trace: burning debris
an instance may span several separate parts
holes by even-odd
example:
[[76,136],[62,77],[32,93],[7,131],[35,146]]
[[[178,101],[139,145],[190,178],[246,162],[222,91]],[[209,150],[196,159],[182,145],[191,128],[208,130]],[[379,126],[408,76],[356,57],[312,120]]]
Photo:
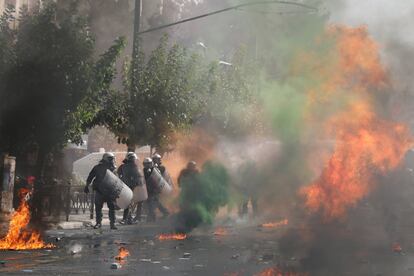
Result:
[[396,242],[392,244],[392,252],[400,254],[404,253],[403,252],[402,246],[398,243]]
[[115,262],[111,264],[111,269],[120,269],[125,263],[126,259],[130,254],[128,250],[124,247],[122,246],[119,248],[118,255],[113,258],[118,262]]
[[227,236],[229,233],[227,229],[222,227],[217,228],[213,233],[216,236]]
[[274,268],[269,268],[265,269],[257,274],[254,275],[257,276],[307,276],[310,274],[306,273],[288,272],[284,272],[280,269],[276,267],[272,267]]
[[52,248],[56,247],[52,244],[48,244],[43,241],[39,232],[35,230],[27,228],[31,218],[29,206],[27,199],[29,195],[29,191],[25,189],[21,189],[20,192],[21,203],[17,210],[13,215],[9,225],[8,233],[4,238],[0,240],[0,250],[24,250],[33,249]]
[[288,225],[289,222],[288,219],[286,219],[276,222],[274,222],[264,223],[260,225],[260,227],[267,228],[279,228],[279,227]]
[[178,233],[174,234],[162,234],[158,235],[157,239],[161,241],[170,240],[185,240],[187,237],[187,235],[182,233]]
[[115,258],[115,260],[120,261],[125,260],[130,254],[128,250],[124,247],[120,247],[119,249],[119,253],[118,254]]
[[238,272],[226,272],[228,273],[224,273],[223,276],[239,276],[242,274]]

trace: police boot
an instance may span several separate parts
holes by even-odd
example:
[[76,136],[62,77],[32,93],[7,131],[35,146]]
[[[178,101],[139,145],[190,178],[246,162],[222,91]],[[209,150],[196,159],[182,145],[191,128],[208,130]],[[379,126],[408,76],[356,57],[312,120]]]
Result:
[[112,223],[110,225],[110,229],[115,230],[119,229],[114,225],[116,224]]
[[96,223],[94,227],[92,228],[97,229],[98,229],[102,227],[101,223]]

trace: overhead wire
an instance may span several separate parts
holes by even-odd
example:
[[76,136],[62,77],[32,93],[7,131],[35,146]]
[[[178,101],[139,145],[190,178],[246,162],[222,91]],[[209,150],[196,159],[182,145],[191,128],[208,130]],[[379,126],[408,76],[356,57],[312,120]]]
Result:
[[315,11],[315,12],[319,10],[315,7],[305,4],[297,2],[287,1],[283,1],[269,0],[267,1],[259,1],[250,3],[246,3],[237,5],[222,9],[211,12],[197,16],[181,20],[171,23],[156,27],[145,30],[138,33],[139,34],[143,34],[162,29],[188,22],[203,18],[214,15],[232,10],[236,10],[244,7],[260,5],[272,4],[291,5],[304,8]]

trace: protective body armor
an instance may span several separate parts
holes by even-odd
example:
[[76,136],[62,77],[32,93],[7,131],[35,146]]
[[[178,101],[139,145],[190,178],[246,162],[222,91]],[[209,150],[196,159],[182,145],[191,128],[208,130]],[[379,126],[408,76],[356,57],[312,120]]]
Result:
[[110,200],[114,201],[117,207],[121,209],[127,208],[131,202],[133,195],[132,190],[120,179],[113,173],[109,170],[107,170],[98,190],[102,195]]

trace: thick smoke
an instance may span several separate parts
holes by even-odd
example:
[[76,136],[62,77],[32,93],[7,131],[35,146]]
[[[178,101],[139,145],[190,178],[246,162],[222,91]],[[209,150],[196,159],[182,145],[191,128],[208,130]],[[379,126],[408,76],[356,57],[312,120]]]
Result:
[[[376,258],[390,258],[393,243],[401,244],[404,249],[407,245],[409,234],[404,228],[407,224],[407,213],[410,209],[413,191],[410,179],[411,155],[409,150],[405,162],[400,161],[401,151],[397,160],[398,167],[393,167],[393,171],[384,174],[380,172],[384,167],[375,168],[372,164],[358,164],[358,177],[368,172],[373,175],[356,186],[353,194],[356,195],[366,188],[361,197],[348,208],[345,215],[334,221],[321,220],[320,212],[312,215],[304,213],[302,209],[293,209],[292,216],[302,219],[302,228],[292,229],[279,241],[282,252],[287,256],[294,255],[300,259],[303,267],[314,275],[331,275],[335,273],[366,275],[407,275],[407,264],[401,261],[386,265],[372,265]],[[331,22],[355,25],[366,24],[367,33],[377,41],[387,77],[385,86],[368,88],[374,110],[382,119],[407,123],[411,104],[408,89],[413,84],[405,75],[412,70],[405,62],[394,62],[406,59],[410,43],[407,39],[401,22],[410,22],[411,18],[403,17],[402,21],[397,20],[398,8],[411,9],[394,4],[390,9],[385,8],[389,2],[381,5],[380,1],[367,1],[363,3],[352,1],[342,1],[339,6],[330,6]],[[320,197],[314,203],[319,206],[328,205],[330,201],[334,205],[341,201],[341,194],[346,194],[346,190],[337,187],[338,197],[333,194],[326,198]],[[403,154],[411,144],[400,140],[401,136],[392,137],[389,126],[380,131],[391,134],[389,141],[395,145],[396,152],[401,150]],[[343,104],[355,101],[348,96],[338,98],[338,105],[319,106],[322,112],[326,112],[333,106],[335,112],[344,108]],[[322,73],[321,78],[325,77],[328,72],[320,70],[329,58],[329,52],[324,52],[326,56],[317,56],[319,61],[314,64],[314,69]],[[336,183],[335,178],[346,180],[349,189],[355,179],[347,179],[347,170],[339,174],[330,176],[329,183]],[[356,44],[348,44],[344,51],[351,50],[350,60],[367,48],[359,49]],[[349,119],[362,122],[357,111],[347,115]],[[333,155],[346,167],[347,156]],[[349,87],[343,88],[346,92],[359,80],[350,78]],[[388,148],[384,143],[375,151],[382,154]],[[360,148],[359,155],[364,156],[366,149],[371,146],[367,144]],[[340,145],[341,141],[333,140],[333,145]],[[361,63],[362,67],[369,68],[369,63]],[[348,138],[358,133],[355,128]],[[352,155],[352,149],[345,152],[348,156]],[[363,6],[371,8],[368,14]],[[310,126],[309,121],[304,120],[306,127]],[[311,195],[318,197],[317,189]],[[320,168],[315,173],[314,177],[320,174]],[[366,53],[363,58],[368,57],[373,53]],[[327,161],[327,159],[316,156],[316,160],[321,159]],[[336,139],[342,135],[336,131]],[[386,31],[391,25],[393,31]],[[331,159],[330,167],[336,159]],[[323,87],[315,92],[324,91]],[[381,139],[373,144],[381,143]],[[392,161],[384,166],[390,166]],[[341,83],[340,79],[334,81]],[[330,149],[325,146],[325,151]],[[332,83],[335,87],[338,83]],[[353,140],[347,140],[348,144]]]
[[228,189],[230,179],[225,167],[219,163],[207,161],[203,166],[200,174],[186,177],[181,184],[181,191],[179,197],[179,206],[180,208],[176,218],[176,231],[180,233],[185,233],[189,232],[194,228],[201,224],[211,224],[220,207],[224,206],[227,204],[229,196]]
[[[404,248],[409,245],[409,236],[404,227],[408,225],[406,213],[410,210],[414,192],[410,183],[412,175],[405,167],[414,168],[412,157],[407,155],[405,163],[391,172],[383,174],[374,173],[367,191],[345,209],[346,216],[328,223],[321,217],[321,213],[309,214],[305,208],[305,198],[298,193],[302,187],[312,183],[319,177],[334,151],[338,141],[338,129],[327,130],[325,125],[331,118],[347,110],[357,100],[363,99],[366,93],[348,93],[349,87],[343,86],[336,90],[323,85],[338,60],[338,53],[334,51],[335,37],[329,38],[325,34],[330,24],[350,25],[357,28],[366,24],[366,34],[376,42],[387,80],[383,86],[374,88],[376,93],[369,101],[375,114],[381,119],[402,122],[414,127],[412,101],[412,72],[413,40],[411,33],[414,4],[403,1],[371,0],[367,1],[346,0],[304,2],[311,4],[322,2],[325,8],[319,14],[283,6],[270,6],[234,11],[166,29],[173,39],[210,60],[228,60],[240,45],[246,45],[247,55],[258,65],[260,76],[256,81],[257,98],[263,109],[263,133],[237,139],[237,143],[211,133],[193,134],[194,139],[181,139],[184,143],[178,147],[178,153],[173,153],[166,158],[167,167],[173,167],[177,174],[187,161],[193,159],[202,164],[208,159],[220,159],[224,165],[206,165],[194,184],[183,185],[180,197],[180,209],[177,230],[186,232],[201,223],[210,223],[219,206],[253,191],[258,199],[260,212],[270,217],[288,216],[292,226],[288,234],[278,242],[285,257],[297,257],[305,269],[318,275],[354,274],[359,275],[403,275],[404,266],[376,267],[370,263],[376,257],[390,257],[392,243],[399,242]],[[196,2],[187,1],[178,11],[165,6],[162,15],[154,4],[152,8],[154,15],[144,20],[143,27],[155,26],[181,18],[185,18],[226,7],[237,2],[216,0]],[[154,45],[163,31],[142,36],[147,45]],[[252,163],[254,181],[243,177],[243,167]],[[329,101],[325,101],[324,94],[327,90],[335,95],[329,94]],[[228,186],[231,186],[230,200],[225,196]],[[347,117],[360,119],[351,113]],[[362,57],[372,54],[365,51]],[[361,49],[355,49],[357,57]],[[360,163],[367,166],[372,164]]]

